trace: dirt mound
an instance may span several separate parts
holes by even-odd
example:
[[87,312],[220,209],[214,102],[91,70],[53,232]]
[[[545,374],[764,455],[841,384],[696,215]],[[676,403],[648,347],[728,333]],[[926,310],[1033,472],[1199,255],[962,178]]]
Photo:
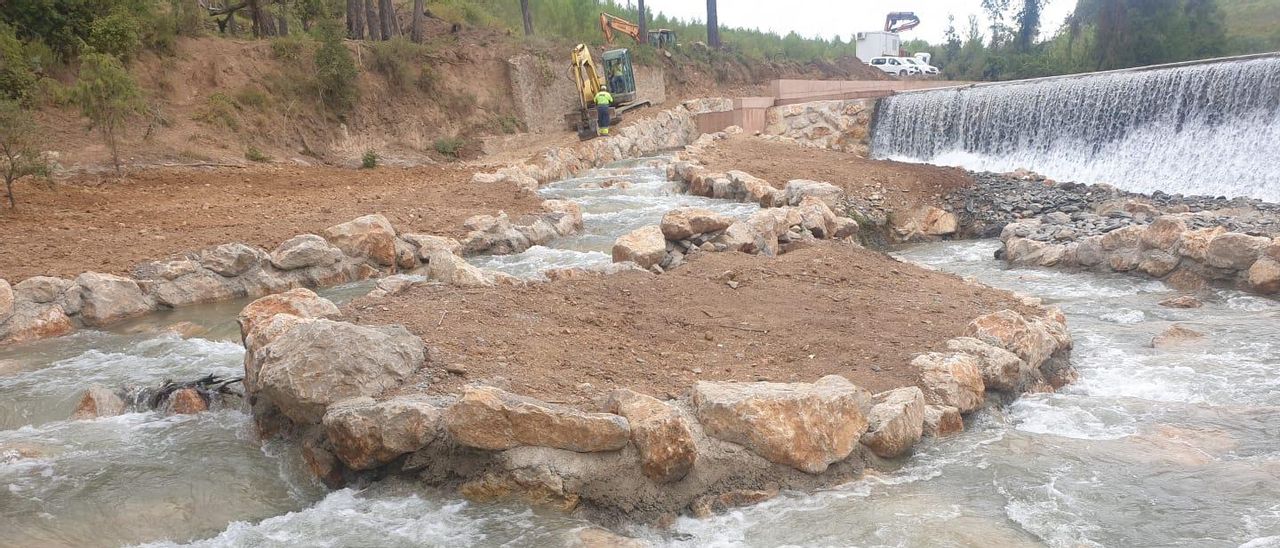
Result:
[[967,284],[950,275],[924,270],[872,251],[836,243],[820,243],[773,259],[728,252],[696,255],[689,265],[659,276],[637,272],[481,290],[428,285],[385,299],[362,298],[343,310],[347,320],[368,324],[403,324],[433,347],[431,365],[422,372],[433,393],[457,393],[463,384],[483,379],[519,393],[563,403],[584,403],[616,387],[627,387],[659,397],[684,393],[697,380],[813,381],[826,374],[839,374],[873,391],[915,384],[915,373],[907,364],[916,353],[939,349],[974,317],[1017,305],[1011,294]]

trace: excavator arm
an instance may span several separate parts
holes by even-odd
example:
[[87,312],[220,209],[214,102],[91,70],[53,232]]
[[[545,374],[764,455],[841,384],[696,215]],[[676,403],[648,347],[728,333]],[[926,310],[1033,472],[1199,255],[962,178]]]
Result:
[[640,35],[639,28],[636,24],[621,18],[601,11],[600,18],[600,25],[607,43],[612,44],[615,31],[622,33],[633,38],[637,44],[642,44],[643,40]]
[[917,27],[920,23],[920,19],[912,12],[890,12],[886,18],[884,31],[898,33],[907,31]]

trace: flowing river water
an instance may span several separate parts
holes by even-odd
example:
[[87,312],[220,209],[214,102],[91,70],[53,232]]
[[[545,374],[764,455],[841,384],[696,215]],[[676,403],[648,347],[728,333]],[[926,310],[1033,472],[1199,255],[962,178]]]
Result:
[[[816,493],[785,493],[774,500],[706,520],[680,519],[669,532],[641,528],[628,532],[660,544],[680,546],[1044,546],[1280,546],[1280,303],[1231,291],[1214,291],[1200,310],[1175,310],[1155,304],[1174,293],[1161,284],[1128,277],[1009,268],[991,258],[996,242],[978,241],[919,245],[898,251],[901,259],[965,275],[1062,305],[1070,320],[1080,381],[1055,395],[1028,395],[1006,409],[978,413],[962,435],[926,443],[897,469],[874,473],[855,483]],[[78,395],[92,383],[114,386],[240,372],[242,355],[234,318],[244,301],[160,313],[107,331],[91,331],[0,351],[0,546],[113,546],[130,544],[220,546],[508,546],[561,545],[588,522],[515,504],[472,504],[453,495],[400,482],[327,492],[310,478],[290,444],[254,441],[249,417],[235,408],[171,418],[150,411],[88,421],[67,421]],[[475,259],[481,265],[528,277],[547,267],[606,265],[612,238],[681,205],[707,206],[740,217],[755,207],[680,195],[647,158],[590,173],[543,189],[548,197],[575,199],[584,207],[585,232],[517,255]],[[1174,321],[1208,334],[1206,342],[1168,349],[1151,349],[1150,338]],[[321,292],[339,302],[368,290],[367,282]],[[204,331],[189,339],[164,331],[178,322],[194,322]],[[604,188],[613,179],[630,183]]]

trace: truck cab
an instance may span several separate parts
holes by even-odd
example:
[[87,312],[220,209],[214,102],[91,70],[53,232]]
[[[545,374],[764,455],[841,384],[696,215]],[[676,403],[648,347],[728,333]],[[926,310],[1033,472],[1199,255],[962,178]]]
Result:
[[613,96],[617,105],[629,104],[635,101],[637,90],[630,52],[624,48],[605,51],[602,57],[604,72],[603,76],[610,92]]

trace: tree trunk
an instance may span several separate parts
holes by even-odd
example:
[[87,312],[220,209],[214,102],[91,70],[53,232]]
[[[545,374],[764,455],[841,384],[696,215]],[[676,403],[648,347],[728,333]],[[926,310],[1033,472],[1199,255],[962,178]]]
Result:
[[365,36],[364,26],[365,17],[363,11],[363,4],[362,0],[347,0],[347,28],[349,38],[356,40],[363,40]]
[[707,0],[707,26],[708,46],[712,48],[721,48],[718,18],[716,10],[716,0]]
[[383,40],[389,40],[399,34],[395,14],[394,7],[391,0],[379,0],[380,21]]
[[638,26],[641,43],[646,44],[649,42],[647,24],[647,14],[645,8],[645,4],[644,0],[638,0]]
[[534,34],[533,20],[531,14],[529,3],[529,0],[520,0],[524,32],[526,36],[533,36]]
[[278,5],[278,10],[279,14],[276,18],[278,23],[278,36],[288,36],[289,32],[287,15],[288,11],[287,0],[279,0]]
[[375,5],[376,0],[364,0],[364,5],[365,9],[368,34],[368,38],[375,41],[383,39],[380,29],[379,19],[377,9]]
[[414,0],[413,8],[411,36],[411,40],[416,43],[422,43],[425,39],[425,0]]

